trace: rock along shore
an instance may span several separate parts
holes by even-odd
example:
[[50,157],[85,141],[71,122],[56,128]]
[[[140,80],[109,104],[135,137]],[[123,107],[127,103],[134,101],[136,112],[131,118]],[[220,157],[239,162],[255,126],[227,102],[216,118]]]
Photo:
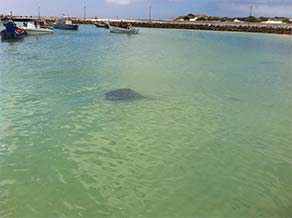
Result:
[[[242,22],[244,23],[228,22],[221,22],[213,21],[215,22],[199,21],[194,22],[186,21],[180,21],[180,22],[161,20],[154,20],[150,21],[148,20],[126,19],[122,21],[131,23],[134,27],[155,28],[182,29],[200,30],[221,31],[245,32],[266,33],[279,34],[283,34],[292,35],[292,24],[276,24],[254,23],[248,23]],[[74,23],[81,24],[94,24],[97,22],[109,22],[113,24],[116,24],[122,20],[120,19],[91,19],[71,18]],[[22,16],[20,17],[14,17],[14,20],[19,21],[23,21],[33,19],[37,19],[37,17],[32,17]],[[50,23],[55,22],[58,18],[56,17],[42,17],[41,19],[45,20]]]

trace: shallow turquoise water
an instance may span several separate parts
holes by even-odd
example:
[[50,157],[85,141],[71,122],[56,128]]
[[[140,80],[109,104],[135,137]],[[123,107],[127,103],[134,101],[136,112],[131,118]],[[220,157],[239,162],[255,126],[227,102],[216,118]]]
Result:
[[[285,36],[216,32],[148,29],[141,29],[141,34],[133,36],[111,34],[106,30],[88,26],[80,26],[79,32],[56,31],[54,35],[38,37],[28,37],[21,43],[0,43],[0,217],[140,217],[163,218],[176,217],[180,218],[201,217],[288,217],[292,214],[291,204],[292,200],[291,95],[292,44],[291,37]],[[104,93],[113,89],[126,87],[133,89],[146,96],[146,100],[127,102],[108,102],[104,100]]]

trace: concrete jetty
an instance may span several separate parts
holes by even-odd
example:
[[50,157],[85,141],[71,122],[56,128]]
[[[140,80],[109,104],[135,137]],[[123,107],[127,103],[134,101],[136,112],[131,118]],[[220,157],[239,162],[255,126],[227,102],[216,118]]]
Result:
[[[279,34],[283,34],[292,35],[292,23],[275,24],[257,23],[252,23],[242,22],[238,23],[234,22],[229,22],[207,21],[179,21],[159,20],[155,20],[131,19],[103,19],[89,18],[85,19],[81,18],[76,18],[72,17],[73,22],[79,24],[94,24],[97,22],[109,22],[112,24],[116,24],[122,21],[131,23],[134,27],[155,28],[183,29],[201,30],[220,31],[247,32]],[[40,17],[27,16],[18,16],[12,18],[16,21],[25,21],[33,19],[37,19]],[[60,17],[42,17],[40,18],[44,20],[49,23],[56,21]]]

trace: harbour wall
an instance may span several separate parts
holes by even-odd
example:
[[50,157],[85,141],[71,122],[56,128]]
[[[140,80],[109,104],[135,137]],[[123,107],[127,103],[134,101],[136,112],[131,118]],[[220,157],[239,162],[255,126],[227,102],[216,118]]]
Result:
[[[248,23],[244,22],[240,23],[233,22],[201,21],[192,22],[188,21],[184,21],[176,22],[178,21],[158,20],[149,20],[127,19],[123,19],[123,21],[131,23],[134,27],[155,28],[182,29],[199,30],[221,31],[244,32],[266,33],[279,34],[283,34],[292,35],[292,23],[282,24],[276,24],[254,23]],[[97,22],[109,22],[114,25],[119,23],[122,19],[96,19],[90,18],[86,19],[78,18],[72,18],[73,22],[79,24],[94,24]],[[29,20],[34,19],[38,19],[38,17],[14,17],[13,19],[20,22]],[[47,21],[45,22],[51,23],[55,22],[59,17],[42,17],[40,18]]]
[[[266,33],[279,34],[285,34],[292,35],[292,24],[288,25],[280,25],[278,24],[268,25],[256,23],[243,23],[237,24],[239,23],[225,22],[162,22],[158,21],[150,22],[132,21],[132,25],[137,27],[154,28],[158,28],[179,29],[202,30],[217,31],[221,31],[244,32]],[[111,22],[114,23],[116,22]]]

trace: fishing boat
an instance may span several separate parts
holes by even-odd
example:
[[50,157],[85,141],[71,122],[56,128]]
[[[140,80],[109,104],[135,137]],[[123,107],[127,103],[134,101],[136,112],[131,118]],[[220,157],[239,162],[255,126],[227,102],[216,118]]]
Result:
[[71,20],[67,19],[59,19],[58,22],[53,24],[53,27],[57,29],[73,30],[78,30],[78,28],[79,26],[75,24],[73,24],[73,22]]
[[6,22],[1,23],[5,26],[5,29],[1,31],[1,39],[4,40],[18,40],[23,39],[25,34],[24,30],[16,26],[16,24],[11,20],[10,20]]
[[53,33],[55,32],[51,29],[46,27],[45,26],[44,22],[40,22],[35,20],[34,21],[30,21],[27,23],[25,23],[25,26],[23,28],[26,34],[28,35],[32,35],[49,34]]
[[108,24],[109,26],[110,32],[115,33],[119,33],[134,34],[138,34],[139,32],[139,30],[135,28],[130,24],[126,24],[126,26],[122,25],[124,26],[118,26],[120,27],[114,26],[110,26],[112,25]]

